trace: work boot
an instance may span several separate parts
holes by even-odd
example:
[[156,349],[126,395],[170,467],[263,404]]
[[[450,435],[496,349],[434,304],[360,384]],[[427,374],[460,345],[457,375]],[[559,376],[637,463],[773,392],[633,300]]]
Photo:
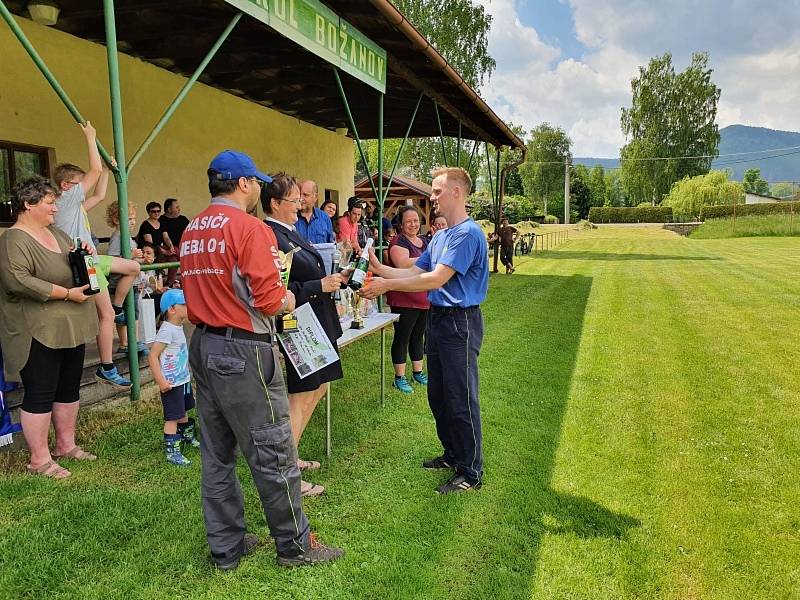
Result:
[[320,542],[315,533],[309,533],[309,548],[304,552],[294,556],[277,556],[277,565],[286,567],[311,566],[328,562],[333,561],[343,556],[345,550],[327,546]]

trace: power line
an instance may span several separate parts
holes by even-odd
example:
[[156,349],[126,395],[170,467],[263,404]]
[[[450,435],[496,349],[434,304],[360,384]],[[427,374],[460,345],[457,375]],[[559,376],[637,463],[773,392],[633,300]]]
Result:
[[[690,155],[675,157],[657,157],[625,158],[620,157],[612,158],[602,158],[599,160],[615,160],[620,162],[627,161],[634,162],[647,161],[675,160],[709,158],[716,159],[725,157],[740,156],[770,152],[781,152],[787,150],[796,150],[800,151],[800,146],[787,147],[753,151],[712,155]],[[528,164],[548,165],[553,164],[564,165],[563,161],[533,161]],[[758,160],[794,154],[799,152],[790,152],[790,153],[773,156],[757,157],[749,160]],[[607,167],[611,169],[616,167]]]

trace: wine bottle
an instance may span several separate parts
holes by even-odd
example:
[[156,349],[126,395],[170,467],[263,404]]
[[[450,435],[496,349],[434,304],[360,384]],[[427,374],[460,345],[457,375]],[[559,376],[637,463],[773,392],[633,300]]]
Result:
[[[342,255],[338,248],[335,248],[332,257],[332,261],[331,274],[339,273],[340,269],[340,264]],[[340,290],[338,289],[333,292],[332,296],[335,301],[340,300]]]
[[73,250],[69,252],[68,257],[73,277],[73,284],[77,287],[90,286],[82,292],[87,296],[96,294],[100,292],[100,287],[97,272],[97,264],[95,258],[90,252],[83,248],[80,238],[77,238],[75,246]]
[[364,248],[357,262],[349,283],[349,287],[354,290],[359,290],[363,285],[369,265],[369,251],[373,242],[372,238],[368,238]]

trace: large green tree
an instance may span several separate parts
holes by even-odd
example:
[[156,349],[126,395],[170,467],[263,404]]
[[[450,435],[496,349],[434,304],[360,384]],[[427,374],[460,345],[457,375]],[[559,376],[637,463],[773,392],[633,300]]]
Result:
[[629,195],[637,202],[659,202],[676,181],[708,172],[714,157],[718,154],[719,132],[716,122],[717,106],[721,91],[711,79],[708,53],[693,53],[690,65],[680,73],[675,73],[670,52],[661,56],[652,58],[646,67],[639,67],[639,76],[631,80],[632,102],[630,108],[622,108],[621,127],[629,142],[621,149],[622,167],[621,178]]
[[761,177],[760,169],[756,168],[746,169],[743,179],[743,183],[744,191],[762,195],[769,195],[770,189],[768,182]]
[[693,177],[687,177],[678,182],[674,183],[669,193],[663,200],[663,205],[673,207],[673,211],[676,218],[687,220],[695,220],[699,218],[701,207],[708,205],[726,205],[744,202],[743,187],[740,183],[729,180],[727,171],[712,171],[707,174]]
[[546,212],[563,219],[565,160],[571,158],[571,141],[563,129],[553,126],[548,123],[544,123],[531,130],[527,144],[528,150],[526,162],[519,167],[525,194],[537,206],[546,207]]
[[[481,5],[475,4],[470,0],[394,0],[394,4],[450,64],[473,89],[479,90],[494,70],[495,62],[488,51],[488,39],[492,18]],[[429,182],[431,169],[443,164],[440,138],[413,138],[407,142],[399,163],[400,172],[416,179]],[[385,142],[385,169],[390,169],[401,140],[387,140]],[[377,168],[377,140],[369,140],[364,143],[370,168],[374,172]],[[456,164],[457,141],[453,139],[445,139],[449,164]],[[462,141],[461,155],[463,167],[467,165],[473,142]],[[355,156],[357,172],[356,176],[364,176],[364,170],[356,150]],[[474,180],[478,173],[477,160],[470,170]]]

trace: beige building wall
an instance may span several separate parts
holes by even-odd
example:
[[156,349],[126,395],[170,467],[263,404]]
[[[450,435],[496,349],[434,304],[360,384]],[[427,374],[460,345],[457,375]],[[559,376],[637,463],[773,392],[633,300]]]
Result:
[[[341,206],[354,191],[353,140],[199,83],[198,82],[130,174],[129,201],[136,206],[138,222],[146,218],[144,209],[146,202],[174,197],[180,200],[183,214],[191,218],[209,202],[205,172],[212,157],[219,151],[229,148],[244,151],[266,172],[282,171],[319,182],[321,200],[325,189],[337,190]],[[0,26],[0,140],[55,148],[55,161],[87,165],[86,146],[81,130],[6,25]],[[37,24],[19,17],[18,22],[84,117],[96,127],[100,141],[112,155],[113,143],[105,47]],[[126,55],[119,56],[124,118],[126,156],[131,157],[187,79]],[[95,235],[103,236],[109,233],[104,216],[106,202],[116,200],[116,190],[112,180],[107,201],[90,213]]]

